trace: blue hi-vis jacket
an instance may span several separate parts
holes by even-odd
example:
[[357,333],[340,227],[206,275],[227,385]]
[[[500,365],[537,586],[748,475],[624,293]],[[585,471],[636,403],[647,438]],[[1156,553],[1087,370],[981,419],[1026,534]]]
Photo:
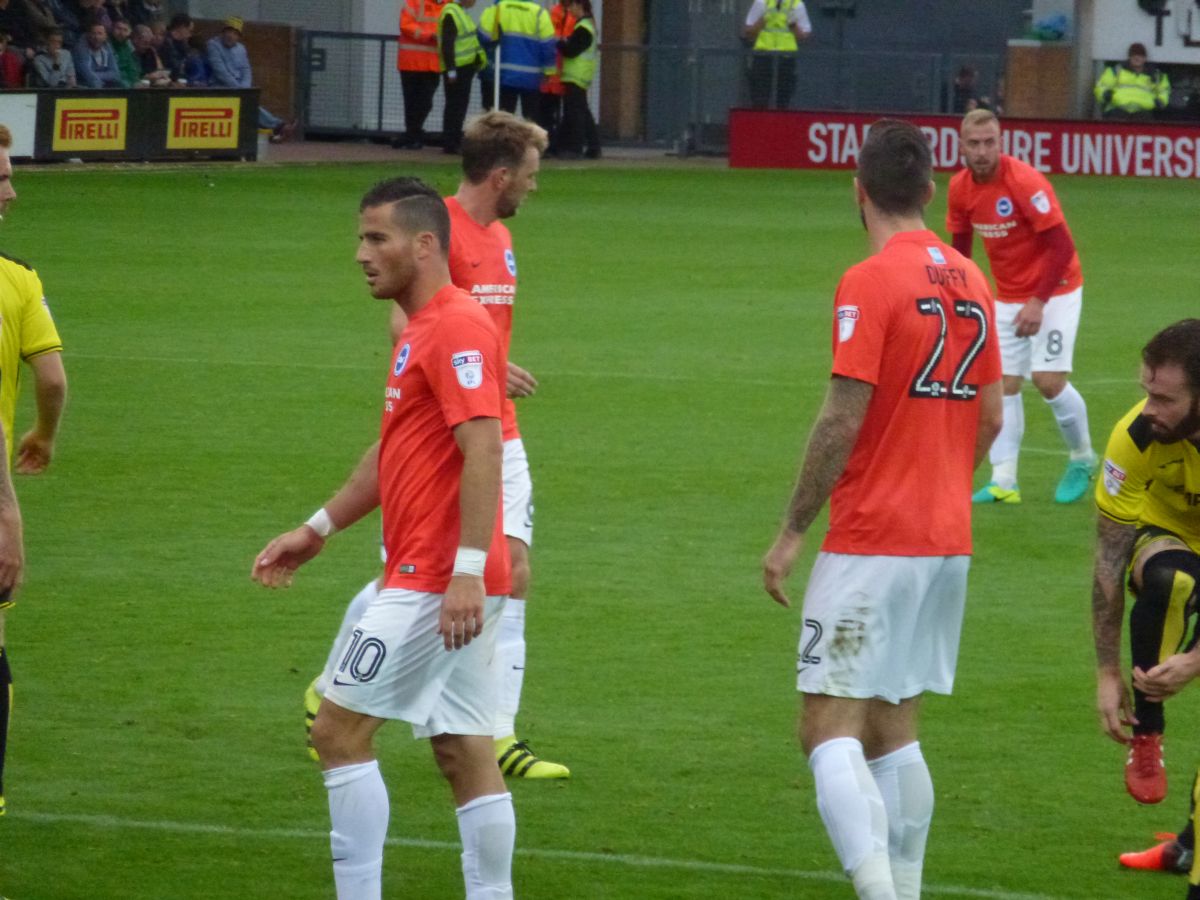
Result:
[[545,75],[553,75],[556,70],[556,43],[553,25],[549,15],[541,6],[529,0],[501,0],[497,4],[485,10],[480,19],[478,31],[481,43],[488,50],[488,62],[482,76],[485,80],[494,78],[494,49],[498,44],[500,51],[500,82],[502,86],[519,90],[538,90]]

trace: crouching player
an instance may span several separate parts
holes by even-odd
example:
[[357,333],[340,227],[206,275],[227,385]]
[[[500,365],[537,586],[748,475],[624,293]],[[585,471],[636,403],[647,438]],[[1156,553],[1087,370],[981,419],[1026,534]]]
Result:
[[[1200,674],[1200,650],[1186,632],[1196,610],[1200,565],[1200,318],[1176,322],[1153,337],[1143,350],[1141,380],[1146,396],[1117,423],[1108,442],[1101,479],[1094,494],[1100,511],[1093,581],[1093,622],[1097,661],[1097,704],[1103,730],[1113,739],[1130,747],[1124,773],[1127,790],[1140,803],[1158,803],[1168,791],[1161,744],[1165,725],[1163,702]],[[1135,599],[1130,616],[1132,697],[1119,665],[1119,645],[1124,613],[1124,585],[1127,580]],[[1161,845],[1155,857],[1169,856],[1172,868],[1180,857]]]

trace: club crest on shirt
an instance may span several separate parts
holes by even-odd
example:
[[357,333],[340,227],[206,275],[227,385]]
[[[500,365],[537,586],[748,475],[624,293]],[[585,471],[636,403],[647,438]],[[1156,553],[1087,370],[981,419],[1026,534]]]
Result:
[[511,248],[507,248],[505,252],[504,256],[507,269],[510,275],[515,278],[517,275],[517,268],[514,254]]
[[407,342],[400,350],[395,360],[393,371],[393,375],[397,377],[401,375],[405,368],[410,355],[411,345]]
[[860,316],[859,307],[854,305],[837,306],[836,315],[839,343],[848,341],[852,337],[858,320]]
[[469,350],[455,353],[451,355],[451,365],[461,386],[467,389],[477,389],[483,382],[482,370],[483,366],[483,355],[477,350]]
[[1013,205],[1011,199],[1006,196],[1003,196],[996,201],[995,209],[998,215],[1007,217],[1013,213]]
[[1042,214],[1046,214],[1050,212],[1051,207],[1049,198],[1044,190],[1040,190],[1030,198],[1030,202],[1037,211]]
[[1111,460],[1106,458],[1103,467],[1103,481],[1105,489],[1110,496],[1117,496],[1120,492],[1122,487],[1127,477],[1127,473],[1119,466]]
[[933,262],[938,265],[945,265],[946,261],[944,255],[938,247],[932,246],[927,247],[928,254]]

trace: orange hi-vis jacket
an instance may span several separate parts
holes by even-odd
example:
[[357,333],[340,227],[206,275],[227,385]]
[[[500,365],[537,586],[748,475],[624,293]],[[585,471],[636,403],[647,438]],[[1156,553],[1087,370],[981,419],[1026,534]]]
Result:
[[403,0],[400,15],[400,29],[397,68],[402,71],[418,71],[441,72],[437,49],[437,33],[438,21],[446,0]]
[[[563,40],[571,34],[577,21],[567,12],[565,3],[556,3],[549,11],[556,41]],[[561,51],[556,51],[555,70],[554,75],[547,75],[541,86],[541,93],[551,94],[560,96],[565,94],[565,89],[561,80],[563,57]]]

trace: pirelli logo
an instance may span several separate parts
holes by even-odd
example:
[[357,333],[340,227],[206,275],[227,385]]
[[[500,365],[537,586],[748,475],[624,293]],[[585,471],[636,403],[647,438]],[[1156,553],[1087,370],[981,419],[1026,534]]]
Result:
[[108,98],[104,99],[57,99],[55,105],[52,151],[58,152],[125,150],[128,119],[128,101],[124,98]]
[[170,98],[168,112],[166,143],[167,149],[236,149],[238,145],[238,130],[240,115],[240,98],[183,98]]

